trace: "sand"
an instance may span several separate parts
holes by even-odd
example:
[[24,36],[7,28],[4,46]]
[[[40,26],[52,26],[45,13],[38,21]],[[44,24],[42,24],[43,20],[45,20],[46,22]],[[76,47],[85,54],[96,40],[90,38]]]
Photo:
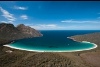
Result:
[[[93,43],[86,41],[81,41],[84,43],[90,43],[94,45],[95,46],[87,49],[75,50],[71,50],[59,51],[48,51],[36,50],[31,50],[19,48],[11,46],[10,45],[10,44],[3,45],[3,46],[8,47],[15,49],[28,51],[39,52],[74,52],[87,50],[95,49],[97,46],[95,43]],[[11,43],[13,43],[12,41]],[[75,40],[74,39],[74,41],[75,41]]]

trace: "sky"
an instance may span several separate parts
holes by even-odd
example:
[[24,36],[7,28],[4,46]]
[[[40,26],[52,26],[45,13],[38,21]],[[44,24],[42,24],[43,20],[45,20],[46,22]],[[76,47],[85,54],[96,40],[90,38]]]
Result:
[[15,25],[16,27],[19,24],[26,24],[24,25],[29,26],[38,30],[100,30],[100,1],[0,1],[0,23],[11,23]]

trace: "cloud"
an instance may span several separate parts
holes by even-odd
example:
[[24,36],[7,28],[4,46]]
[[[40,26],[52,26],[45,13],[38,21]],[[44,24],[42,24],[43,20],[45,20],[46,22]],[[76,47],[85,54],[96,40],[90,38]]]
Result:
[[14,14],[9,13],[6,9],[5,11],[2,7],[0,7],[0,11],[1,11],[3,15],[1,15],[7,19],[9,23],[14,23],[12,22],[16,20],[16,18],[12,15]]
[[20,18],[23,19],[28,19],[28,16],[26,15],[21,15]]
[[100,25],[99,24],[93,25],[95,24],[91,24],[83,25],[84,24],[80,25],[75,24],[71,25],[65,25],[61,26],[63,25],[51,24],[24,24],[38,30],[100,30]]
[[95,21],[87,20],[81,20],[83,21],[75,20],[71,19],[71,20],[60,21],[62,22],[69,23],[100,23],[100,21],[94,20]]
[[4,21],[0,21],[2,23],[9,23],[5,21]]
[[68,25],[66,29],[69,30],[100,30],[100,26],[98,25],[69,25],[69,27]]
[[33,24],[29,25],[28,23],[29,26],[38,30],[52,30],[61,29],[65,27],[58,26],[57,24],[41,24],[31,25]]
[[21,10],[27,10],[29,8],[26,7],[14,6],[14,9]]
[[38,30],[99,30],[100,29],[99,25],[94,26],[96,25],[79,25],[81,26],[77,25],[72,25],[60,26],[54,24],[54,26],[53,26],[50,24],[44,24],[46,25],[42,24],[44,25],[40,24],[38,25],[30,25],[30,27],[31,27]]
[[44,28],[49,28],[47,27],[51,28],[54,28],[58,25],[52,24],[37,24],[40,26]]
[[39,24],[35,25],[30,26],[37,29],[53,29],[57,27],[57,25],[53,24]]

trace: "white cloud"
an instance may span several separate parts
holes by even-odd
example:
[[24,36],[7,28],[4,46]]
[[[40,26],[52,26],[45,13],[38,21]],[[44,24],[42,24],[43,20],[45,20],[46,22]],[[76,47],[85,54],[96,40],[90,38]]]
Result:
[[68,30],[100,30],[100,26],[98,25],[70,25],[65,28]]
[[[81,26],[77,25],[71,25],[61,26],[55,25],[57,26],[48,26],[48,24],[46,25],[41,25],[43,24],[39,25],[31,25],[29,26],[37,30],[99,30],[100,29],[99,25],[94,26],[96,25],[79,25]],[[51,25],[51,24],[50,23],[50,25]]]
[[12,15],[14,14],[9,13],[6,9],[5,11],[2,7],[0,7],[0,11],[1,11],[3,15],[1,15],[7,19],[9,23],[14,23],[12,22],[16,20],[16,18]]
[[26,7],[14,6],[14,9],[23,10],[27,10],[29,8]]
[[9,23],[5,21],[4,21],[0,21],[2,23]]
[[63,25],[63,26],[55,24],[35,24],[37,25],[33,24],[24,24],[27,25],[37,30],[100,30],[100,25],[99,24],[93,25],[95,24],[91,25],[92,24],[82,25],[84,24],[80,25],[75,24],[73,25]]
[[28,19],[28,16],[26,15],[21,15],[20,18],[23,19]]
[[51,28],[54,28],[58,25],[52,24],[40,24],[38,25],[44,28],[49,28],[47,27]]
[[39,24],[35,25],[30,26],[37,29],[53,29],[57,27],[57,25],[53,24]]
[[93,21],[89,20],[80,20],[82,21],[76,20],[71,20],[73,19],[69,20],[62,21],[60,22],[71,23],[100,23],[100,21],[96,20]]
[[34,25],[31,25],[29,26],[38,30],[54,30],[59,29],[63,29],[64,27],[59,26],[56,24],[38,24]]

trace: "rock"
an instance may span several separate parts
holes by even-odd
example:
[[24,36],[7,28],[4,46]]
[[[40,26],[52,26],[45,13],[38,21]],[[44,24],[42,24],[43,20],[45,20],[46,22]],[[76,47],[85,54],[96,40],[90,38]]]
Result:
[[23,24],[21,24],[16,27],[12,24],[4,23],[0,23],[0,44],[8,43],[9,42],[13,40],[16,40],[26,38],[39,37],[43,35],[38,31],[28,26],[26,26]]
[[22,32],[22,33],[26,35],[27,33],[27,36],[31,37],[35,37],[42,36],[42,34],[34,29],[28,26],[23,25],[25,24],[21,24],[17,26],[17,29]]

